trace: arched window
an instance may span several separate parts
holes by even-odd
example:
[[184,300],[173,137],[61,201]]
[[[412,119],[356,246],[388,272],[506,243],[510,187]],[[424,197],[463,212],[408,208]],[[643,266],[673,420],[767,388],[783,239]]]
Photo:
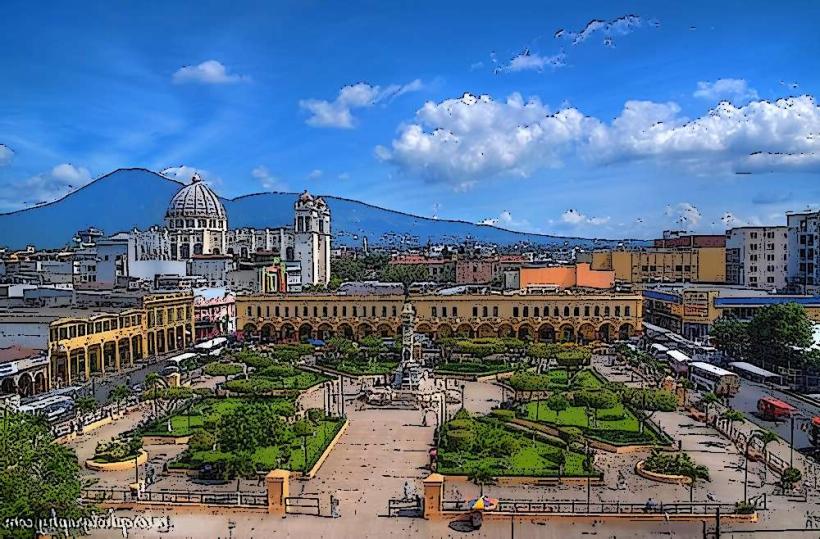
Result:
[[570,314],[570,310],[569,306],[565,306],[563,310],[563,313],[565,317],[568,317]]
[[293,247],[287,247],[286,250],[286,260],[290,261],[294,260],[294,252]]
[[580,316],[580,308],[577,306],[575,306],[573,311],[573,315],[576,317]]

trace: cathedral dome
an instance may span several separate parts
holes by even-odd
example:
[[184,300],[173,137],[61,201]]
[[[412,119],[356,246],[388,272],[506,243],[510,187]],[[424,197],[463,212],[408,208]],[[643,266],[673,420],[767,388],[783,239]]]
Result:
[[171,200],[166,213],[167,218],[185,217],[200,218],[225,218],[225,210],[217,195],[201,179],[199,175],[195,173],[190,183],[179,190]]

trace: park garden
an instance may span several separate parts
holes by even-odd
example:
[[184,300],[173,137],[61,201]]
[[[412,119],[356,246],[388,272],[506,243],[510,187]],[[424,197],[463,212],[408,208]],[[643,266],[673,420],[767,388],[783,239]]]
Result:
[[324,352],[317,360],[317,365],[338,372],[352,376],[379,375],[386,375],[392,373],[397,369],[399,362],[400,344],[387,345],[381,338],[374,335],[362,337],[358,343],[342,337],[335,337],[328,339]]
[[203,477],[214,478],[255,477],[276,467],[305,472],[312,467],[344,423],[341,419],[328,417],[319,409],[308,410],[303,419],[296,419],[295,403],[289,398],[213,398],[200,401],[188,412],[168,418],[175,434],[190,435],[187,448],[169,468],[198,470]]
[[528,366],[526,355],[527,345],[524,341],[516,338],[463,338],[455,337],[440,339],[440,343],[445,352],[445,359],[437,364],[435,370],[436,374],[443,375],[449,374],[483,376],[514,371]]
[[475,417],[462,409],[441,428],[437,457],[437,471],[442,474],[471,476],[481,474],[492,477],[521,476],[544,477],[574,477],[599,476],[587,457],[574,442],[540,433],[527,432],[513,428],[503,420],[505,410],[498,410],[489,416]]

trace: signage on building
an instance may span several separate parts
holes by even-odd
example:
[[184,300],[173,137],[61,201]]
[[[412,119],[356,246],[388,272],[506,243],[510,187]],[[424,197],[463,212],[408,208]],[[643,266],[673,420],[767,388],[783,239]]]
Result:
[[683,313],[685,318],[692,320],[708,321],[709,317],[709,296],[708,292],[694,291],[685,291],[683,295]]

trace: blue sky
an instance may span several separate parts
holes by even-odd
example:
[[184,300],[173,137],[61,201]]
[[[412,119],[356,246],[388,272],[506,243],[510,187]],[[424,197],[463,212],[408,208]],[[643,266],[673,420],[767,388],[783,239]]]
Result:
[[196,168],[226,197],[267,190],[315,190],[421,215],[491,222],[515,230],[608,237],[653,237],[669,227],[719,233],[728,225],[784,223],[784,212],[820,204],[820,110],[817,106],[820,4],[806,1],[773,8],[770,2],[632,2],[620,5],[614,2],[505,4],[473,1],[439,6],[440,2],[78,2],[50,7],[5,1],[0,26],[0,212],[55,198],[118,167],[144,167],[184,179]]

